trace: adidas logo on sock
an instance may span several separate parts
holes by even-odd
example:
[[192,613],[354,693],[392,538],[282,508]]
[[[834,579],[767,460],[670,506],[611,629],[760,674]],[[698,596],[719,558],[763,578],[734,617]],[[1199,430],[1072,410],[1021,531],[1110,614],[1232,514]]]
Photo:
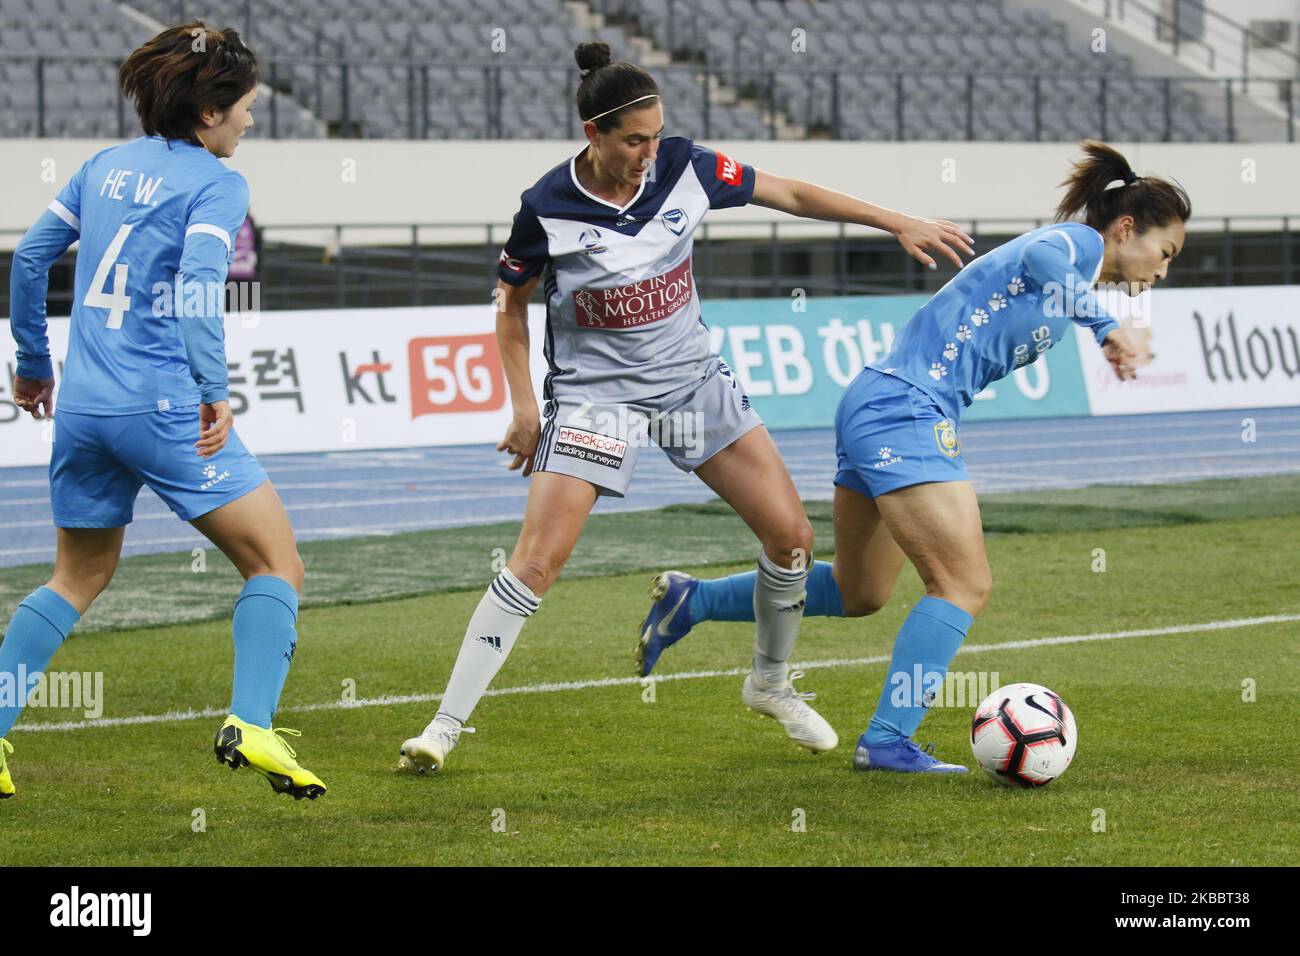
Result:
[[476,642],[484,643],[499,653],[501,653],[501,639],[499,636],[487,635],[480,635],[475,638]]
[[794,604],[786,606],[782,606],[777,609],[783,613],[801,611],[805,606],[806,601],[803,599]]

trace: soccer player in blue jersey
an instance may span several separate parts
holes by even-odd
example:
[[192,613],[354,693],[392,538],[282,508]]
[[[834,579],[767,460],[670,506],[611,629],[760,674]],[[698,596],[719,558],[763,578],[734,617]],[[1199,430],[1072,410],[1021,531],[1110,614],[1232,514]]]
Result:
[[[970,254],[969,239],[951,222],[917,219],[805,182],[774,176],[678,137],[664,135],[667,111],[653,77],[629,63],[611,63],[609,45],[588,42],[574,53],[583,75],[575,97],[588,145],[527,189],[499,264],[497,334],[514,407],[513,420],[500,446],[532,480],[521,535],[513,553],[474,611],[437,713],[423,733],[401,744],[402,766],[422,771],[441,768],[476,705],[565,563],[598,496],[626,494],[643,444],[652,439],[679,469],[696,474],[742,517],[761,542],[753,597],[756,626],[754,666],[741,691],[749,708],[779,721],[790,738],[814,752],[837,746],[835,730],[794,689],[787,664],[799,629],[812,533],[792,481],[770,437],[730,369],[711,351],[691,268],[693,233],[709,210],[755,203],[799,216],[872,225],[892,232],[911,255],[932,266],[927,247],[961,264],[957,249]],[[545,406],[540,415],[529,374],[527,302],[541,282],[547,305]]]
[[[131,54],[120,67],[121,90],[135,103],[146,136],[100,151],[80,168],[23,238],[13,257],[10,324],[17,343],[16,402],[37,419],[55,417],[49,480],[58,549],[53,577],[19,604],[0,643],[0,675],[40,675],[78,620],[112,579],[138,491],[146,484],[226,555],[246,580],[234,608],[235,666],[230,714],[215,736],[216,758],[233,769],[248,765],[266,777],[275,791],[314,799],[327,789],[320,779],[299,765],[294,752],[271,723],[296,646],[296,620],[304,570],[285,509],[261,466],[232,427],[224,346],[224,289],[234,236],[246,217],[249,195],[244,177],[224,165],[251,124],[258,77],[255,56],[232,30],[215,30],[198,20],[163,31]],[[57,413],[45,315],[48,269],[72,243],[79,241],[74,303]],[[13,750],[7,740],[0,745],[0,798],[15,792],[5,756]],[[24,686],[17,706],[0,706],[0,739],[8,733],[22,710]]]
[[[910,319],[887,356],[864,369],[846,390],[835,415],[838,463],[834,496],[835,563],[815,562],[809,577],[805,615],[854,617],[873,613],[886,602],[906,556],[916,568],[927,590],[901,627],[878,706],[854,753],[855,767],[906,772],[961,773],[965,767],[940,761],[912,740],[973,620],[988,602],[992,585],[977,500],[962,457],[958,432],[961,412],[983,388],[1037,358],[1079,324],[1089,328],[1121,381],[1135,376],[1136,345],[1099,304],[1093,288],[1100,280],[1134,296],[1163,279],[1182,246],[1191,202],[1180,186],[1157,177],[1136,175],[1123,155],[1103,143],[1084,142],[1085,159],[1075,164],[1054,224],[1026,233],[971,262]],[[648,674],[664,650],[704,620],[752,620],[753,573],[702,581],[676,571],[658,575],[637,648],[640,673]]]

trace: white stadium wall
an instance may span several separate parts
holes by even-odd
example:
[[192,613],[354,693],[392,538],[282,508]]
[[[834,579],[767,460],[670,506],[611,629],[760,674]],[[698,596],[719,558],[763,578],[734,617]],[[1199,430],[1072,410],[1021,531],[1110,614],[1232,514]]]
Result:
[[[239,427],[253,449],[304,451],[495,442],[508,424],[509,407],[488,305],[228,315],[227,348]],[[967,418],[1096,415],[1300,404],[1300,286],[1159,290],[1149,295],[1153,361],[1134,385],[1117,385],[1087,335],[1064,341],[1039,361],[979,395]],[[249,141],[232,162],[250,181],[253,212],[262,226],[319,225],[318,241],[329,243],[333,224],[496,223],[501,242],[522,190],[579,146],[561,141],[405,142],[358,141]],[[1077,145],[974,143],[802,143],[753,141],[709,144],[761,168],[818,182],[901,209],[965,220],[1034,220],[1050,216]],[[789,299],[705,301],[703,309],[717,349],[729,361],[772,428],[828,426],[840,391],[864,361],[873,361],[922,300],[918,295],[809,299],[806,314],[792,318]],[[1120,144],[1137,169],[1175,176],[1189,189],[1200,223],[1221,230],[1223,217],[1300,215],[1300,148],[1284,144]],[[11,247],[83,160],[106,144],[96,140],[0,141],[0,248]],[[50,428],[19,414],[9,391],[15,348],[6,320],[0,324],[0,466],[48,461]],[[769,221],[780,214],[758,207],[712,213],[710,236],[745,234],[745,222]],[[484,241],[483,232],[429,228],[420,233],[423,242]],[[60,360],[66,349],[68,321],[50,320],[52,352]],[[540,349],[534,347],[534,382],[542,381]],[[410,242],[409,231],[393,228],[391,242]],[[799,235],[834,227],[806,223]],[[364,242],[387,241],[369,230]]]
[[[226,346],[237,427],[251,449],[276,452],[349,450],[498,442],[509,422],[510,405],[489,306],[248,313],[226,316]],[[1300,404],[1300,286],[1155,290],[1125,313],[1112,301],[1111,314],[1125,316],[1154,357],[1134,382],[1118,384],[1090,334],[1065,339],[1034,362],[981,393],[965,416],[968,420],[1249,408]],[[924,296],[874,296],[808,300],[804,312],[793,313],[786,298],[704,302],[714,348],[728,361],[770,428],[830,427],[841,392],[864,363],[879,358]],[[51,426],[18,411],[8,387],[16,356],[7,320],[0,325],[0,466],[42,464],[49,460]],[[539,389],[543,379],[543,306],[531,307],[533,382]],[[50,321],[51,352],[59,361],[66,352],[69,320]]]
[[[253,215],[263,227],[311,224],[496,224],[507,227],[518,207],[518,195],[547,170],[578,151],[579,143],[560,141],[469,141],[447,142],[356,140],[296,141],[245,141],[229,164],[249,178]],[[1060,197],[1059,185],[1078,149],[1071,143],[879,143],[746,141],[709,143],[729,155],[772,172],[810,180],[895,208],[945,218],[1033,220],[1049,217]],[[1117,145],[1139,171],[1175,176],[1186,186],[1195,201],[1196,225],[1219,230],[1223,217],[1300,215],[1300,147],[1281,143]],[[0,249],[11,248],[85,158],[109,144],[97,140],[0,140]],[[745,222],[769,221],[782,215],[754,206],[716,213],[709,220],[713,237],[744,234]],[[419,236],[426,243],[483,241],[483,230],[424,229]],[[349,233],[343,241],[409,243],[409,231]],[[330,232],[293,234],[298,241],[329,244]],[[808,235],[835,227],[807,224]]]

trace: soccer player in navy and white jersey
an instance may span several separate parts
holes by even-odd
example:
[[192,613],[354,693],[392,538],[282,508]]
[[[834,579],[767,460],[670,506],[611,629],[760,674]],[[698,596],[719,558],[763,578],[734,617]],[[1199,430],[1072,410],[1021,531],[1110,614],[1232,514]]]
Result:
[[[748,706],[781,722],[790,738],[816,752],[837,744],[836,732],[795,692],[787,665],[799,626],[812,533],[794,486],[772,440],[730,369],[711,351],[691,268],[692,235],[709,210],[755,203],[806,217],[876,226],[893,232],[908,252],[933,267],[927,247],[961,264],[957,249],[971,254],[969,239],[952,223],[909,217],[808,183],[772,176],[679,137],[662,138],[666,114],[654,79],[632,64],[611,62],[606,43],[580,44],[575,56],[584,73],[576,98],[589,146],[552,170],[526,191],[499,264],[497,333],[514,406],[513,420],[500,446],[532,480],[522,532],[507,566],[492,583],[474,613],[437,714],[423,734],[402,744],[402,766],[437,770],[457,742],[471,713],[570,553],[598,496],[626,494],[644,441],[652,438],[678,468],[694,473],[736,510],[762,542],[752,599],[757,624],[754,665],[741,693]],[[540,281],[547,306],[545,406],[539,415],[529,374],[527,302]]]
[[[835,563],[816,562],[810,574],[805,615],[853,617],[875,613],[887,600],[906,556],[917,569],[927,591],[901,627],[876,711],[858,743],[853,763],[860,769],[960,774],[967,768],[938,760],[911,740],[934,696],[942,692],[947,666],[990,596],[991,580],[976,497],[962,457],[958,431],[962,409],[985,387],[1038,357],[1072,331],[1073,322],[1089,328],[1121,381],[1133,378],[1139,357],[1134,341],[1099,304],[1093,289],[1100,280],[1134,296],[1163,279],[1182,246],[1191,203],[1180,186],[1157,177],[1138,177],[1120,152],[1091,140],[1068,180],[1055,224],[1030,231],[971,262],[914,315],[883,359],[865,368],[846,390],[836,414],[838,467],[834,501]],[[662,651],[704,620],[753,620],[747,595],[754,587],[752,574],[702,581],[676,571],[663,573],[645,628],[649,636],[641,672],[648,674]]]
[[[125,95],[134,101],[146,136],[99,152],[79,169],[21,241],[15,253],[11,284],[11,324],[18,348],[15,400],[35,418],[55,417],[50,479],[58,555],[52,579],[20,602],[0,647],[0,673],[38,675],[113,575],[138,491],[146,485],[225,553],[246,580],[234,610],[235,671],[230,715],[216,735],[215,754],[234,769],[251,764],[277,791],[313,798],[325,792],[324,783],[297,763],[294,752],[270,726],[296,645],[296,618],[304,571],[285,509],[264,471],[232,427],[224,343],[223,296],[234,236],[245,220],[250,195],[244,177],[223,165],[254,120],[250,112],[257,95],[257,60],[233,30],[216,30],[197,20],[159,33],[125,59],[118,75]],[[45,315],[48,270],[73,242],[78,242],[74,303],[57,413]],[[23,708],[0,706],[0,738],[9,732]],[[12,794],[12,781],[4,759],[8,742],[0,750],[0,797]]]

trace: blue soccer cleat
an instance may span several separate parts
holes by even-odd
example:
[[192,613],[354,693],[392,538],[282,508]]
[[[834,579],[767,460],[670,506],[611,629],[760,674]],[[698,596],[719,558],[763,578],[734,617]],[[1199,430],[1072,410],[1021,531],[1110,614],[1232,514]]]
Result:
[[933,756],[934,744],[929,744],[922,750],[911,738],[904,738],[896,743],[879,747],[871,747],[866,744],[864,733],[859,739],[853,760],[854,768],[860,770],[883,770],[906,773],[960,774],[969,773],[968,767],[943,762]]
[[654,578],[651,594],[653,603],[647,616],[642,623],[636,654],[638,673],[643,678],[650,674],[664,650],[688,634],[694,623],[690,615],[689,602],[700,582],[696,579],[680,571],[665,571]]

